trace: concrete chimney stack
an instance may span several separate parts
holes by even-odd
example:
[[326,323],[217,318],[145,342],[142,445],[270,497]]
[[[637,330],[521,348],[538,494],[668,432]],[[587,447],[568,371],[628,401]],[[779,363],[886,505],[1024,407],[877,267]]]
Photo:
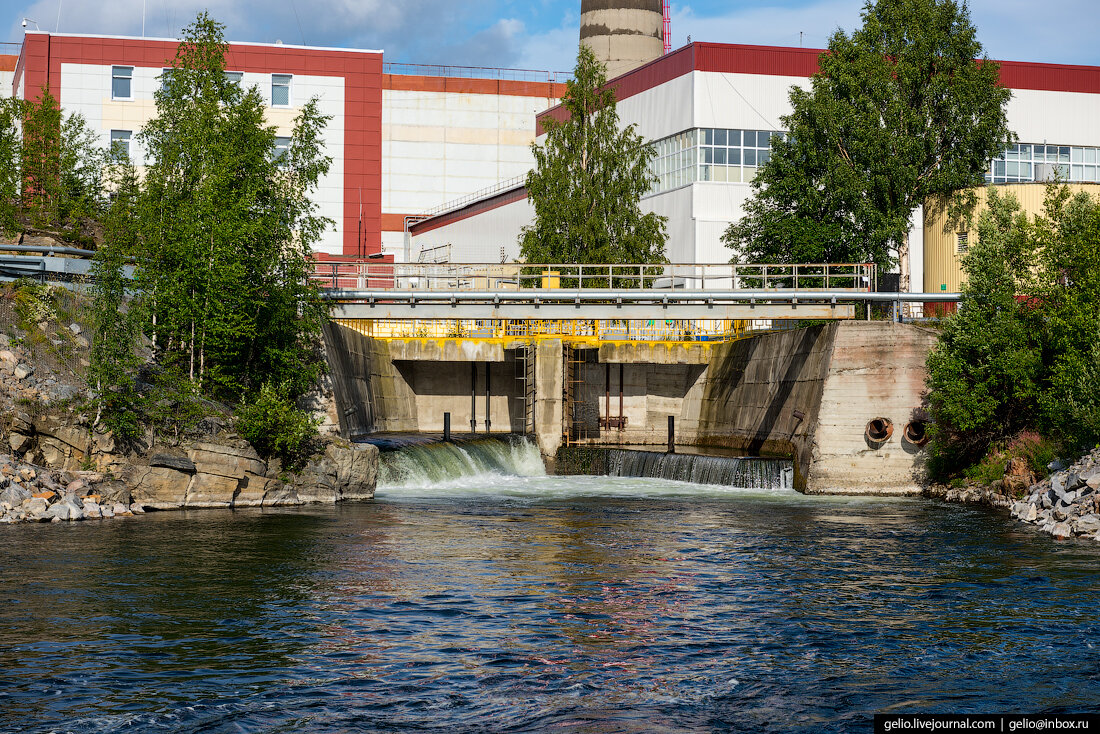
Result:
[[598,59],[607,66],[607,77],[611,79],[660,57],[663,52],[663,11],[662,0],[581,0],[580,42],[592,49]]

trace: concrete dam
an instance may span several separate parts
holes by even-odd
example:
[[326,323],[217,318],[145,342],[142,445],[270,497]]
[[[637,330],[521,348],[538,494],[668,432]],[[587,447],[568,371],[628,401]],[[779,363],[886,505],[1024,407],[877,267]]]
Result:
[[549,470],[577,448],[637,448],[653,453],[667,451],[671,425],[677,451],[701,455],[735,452],[791,460],[791,484],[801,492],[827,494],[914,494],[920,491],[924,459],[924,428],[921,407],[926,358],[937,338],[931,329],[897,322],[844,320],[723,341],[664,342],[572,340],[568,337],[474,339],[462,334],[445,337],[384,338],[363,333],[356,320],[337,320],[326,327],[325,337],[333,389],[335,418],[345,436],[356,439],[381,433],[443,434],[445,414],[449,414],[452,432],[484,436],[515,434],[533,437]]

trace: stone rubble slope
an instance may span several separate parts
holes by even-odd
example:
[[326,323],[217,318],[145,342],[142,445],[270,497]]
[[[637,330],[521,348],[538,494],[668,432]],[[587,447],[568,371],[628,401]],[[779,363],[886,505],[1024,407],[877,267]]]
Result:
[[1100,541],[1100,449],[1095,449],[1068,469],[1057,471],[1047,478],[1031,486],[1029,495],[1011,505],[1010,512],[1018,520],[1039,526],[1041,530],[1058,538],[1085,537]]

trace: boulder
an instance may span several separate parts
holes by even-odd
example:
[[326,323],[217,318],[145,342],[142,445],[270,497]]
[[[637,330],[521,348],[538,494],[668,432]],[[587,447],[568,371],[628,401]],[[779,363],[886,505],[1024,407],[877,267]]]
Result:
[[184,504],[188,507],[222,507],[227,508],[232,506],[238,487],[242,480],[236,478],[206,473],[197,473],[191,480],[187,490]]
[[336,502],[346,500],[373,499],[377,480],[379,453],[377,447],[369,444],[356,444],[341,440],[335,440],[327,446],[323,454],[312,458],[294,483],[300,500],[304,502]]
[[49,505],[48,501],[39,497],[33,497],[22,502],[22,510],[29,516],[43,513],[48,509]]
[[165,467],[135,467],[130,478],[130,483],[133,501],[137,501],[145,507],[151,507],[155,509],[176,509],[185,505],[187,499],[188,487],[192,479],[191,475]]
[[1049,530],[1050,534],[1054,536],[1055,539],[1069,539],[1073,534],[1071,529],[1068,523],[1060,522],[1053,525]]
[[266,474],[266,466],[254,449],[246,443],[242,446],[235,446],[198,442],[186,448],[186,454],[196,467],[196,472],[234,478],[239,480],[249,473],[259,476]]
[[32,497],[31,493],[18,484],[12,484],[0,492],[0,502],[6,502],[13,507],[18,507],[22,505],[24,501]]
[[26,363],[21,363],[15,367],[13,374],[16,380],[21,381],[32,375],[34,372],[34,368]]
[[94,501],[85,501],[83,509],[85,517],[89,519],[98,518],[102,518],[102,513],[100,505]]
[[1038,510],[1035,504],[1030,504],[1024,515],[1020,518],[1027,522],[1034,522],[1038,515]]
[[34,446],[34,441],[32,437],[23,434],[14,432],[9,435],[9,446],[14,454],[22,455]]
[[14,365],[18,361],[16,355],[8,349],[0,350],[0,362],[10,365]]
[[160,467],[172,469],[181,472],[192,474],[196,473],[196,465],[191,459],[184,457],[174,456],[162,453],[156,453],[149,460],[149,465],[153,467]]

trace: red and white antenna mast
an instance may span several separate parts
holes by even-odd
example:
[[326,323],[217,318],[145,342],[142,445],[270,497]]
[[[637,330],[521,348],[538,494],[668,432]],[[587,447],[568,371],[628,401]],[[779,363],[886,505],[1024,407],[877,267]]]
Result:
[[668,54],[671,50],[671,31],[670,4],[669,0],[663,0],[663,53]]

